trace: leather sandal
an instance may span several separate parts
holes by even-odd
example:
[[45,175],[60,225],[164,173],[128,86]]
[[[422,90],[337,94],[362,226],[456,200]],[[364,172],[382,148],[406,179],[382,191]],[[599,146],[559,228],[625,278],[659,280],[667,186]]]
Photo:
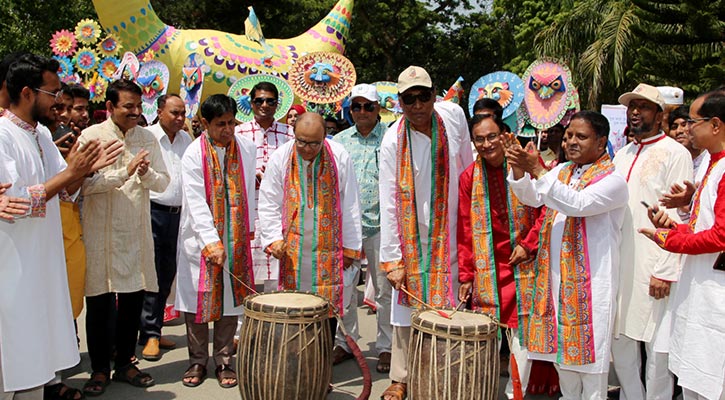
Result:
[[[190,366],[185,372],[183,376],[182,381],[183,385],[189,387],[197,387],[206,379],[207,375],[207,371],[206,367],[200,364],[196,363]],[[198,378],[196,382],[190,380],[194,378]],[[189,379],[189,381],[186,380]]]
[[100,396],[105,392],[106,388],[110,383],[109,373],[105,372],[93,372],[90,379],[85,382],[82,390],[85,395],[91,397]]
[[68,386],[61,382],[57,384],[43,387],[43,400],[83,400],[85,396],[82,391]]
[[[228,364],[218,365],[215,371],[216,378],[219,384],[223,388],[229,388],[237,386],[237,377],[235,372]],[[235,379],[233,383],[224,383],[223,380]]]
[[391,353],[389,352],[383,352],[381,353],[380,353],[378,361],[376,367],[376,371],[380,373],[387,373],[390,371],[391,363]]
[[[147,388],[153,386],[155,383],[154,379],[152,378],[150,374],[142,372],[133,364],[129,365],[116,370],[113,376],[113,381],[129,383],[133,386],[143,388]],[[129,376],[129,371],[135,370],[137,372],[134,376]]]
[[391,398],[393,400],[403,400],[407,398],[407,383],[393,382],[383,393],[381,396],[381,399],[386,399],[386,396]]

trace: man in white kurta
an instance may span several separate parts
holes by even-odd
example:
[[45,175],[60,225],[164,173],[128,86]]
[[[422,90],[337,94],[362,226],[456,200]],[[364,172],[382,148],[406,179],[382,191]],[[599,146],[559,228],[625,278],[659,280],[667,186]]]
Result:
[[[411,118],[424,125],[428,124],[429,133],[420,132],[413,123],[410,134],[410,151],[414,176],[417,222],[421,249],[427,249],[430,224],[432,182],[431,178],[433,166],[430,124],[436,114],[442,122],[447,137],[449,181],[446,196],[448,215],[449,262],[448,271],[449,282],[453,282],[449,301],[455,302],[454,295],[458,293],[457,270],[457,246],[456,237],[458,198],[458,177],[473,161],[467,124],[464,112],[458,105],[450,102],[434,103],[435,97],[426,95],[433,92],[433,84],[424,68],[410,66],[399,75],[398,88],[400,94],[414,96],[412,104],[403,104],[404,116],[393,124],[386,132],[381,144],[380,157],[380,214],[381,236],[380,263],[392,285],[391,274],[406,272],[407,267],[401,250],[403,239],[399,234],[398,221],[400,210],[396,200],[396,179],[398,144],[398,128]],[[407,352],[413,308],[399,304],[399,291],[393,289],[391,320],[393,327],[393,339],[390,377],[393,382],[388,391],[406,392],[407,388]],[[394,400],[393,394],[383,394]],[[406,279],[403,273],[399,280]]]
[[684,254],[682,274],[678,283],[674,288],[668,312],[672,315],[671,336],[669,344],[669,368],[678,378],[678,384],[682,386],[684,400],[725,399],[725,351],[725,306],[722,300],[725,296],[725,268],[716,261],[725,249],[725,164],[722,160],[725,156],[725,92],[709,92],[695,100],[691,106],[688,124],[693,142],[712,155],[701,184],[694,196],[691,218],[688,224],[670,225],[671,220],[657,224],[661,212],[657,213],[653,219],[658,230],[646,228],[641,231],[666,251]]
[[[656,206],[660,197],[668,192],[673,184],[692,180],[693,168],[690,154],[684,147],[660,130],[664,102],[657,88],[642,83],[632,92],[623,94],[618,101],[627,107],[629,131],[634,134],[635,140],[617,152],[614,158],[614,163],[618,171],[628,182],[629,202],[626,210],[621,253],[621,273],[619,297],[619,310],[612,349],[614,366],[621,386],[620,398],[624,400],[637,400],[646,398],[651,399],[672,397],[673,379],[667,368],[667,354],[653,350],[655,336],[668,336],[668,332],[658,332],[667,304],[670,284],[678,280],[680,269],[679,256],[664,251],[635,231],[639,228],[651,226],[647,214],[647,209],[641,202]],[[646,376],[646,389],[640,381],[641,360],[639,346],[641,342],[645,343],[647,355]],[[680,222],[675,209],[668,211],[672,218]]]
[[[178,244],[178,263],[176,298],[176,309],[185,313],[189,346],[190,367],[184,377],[184,385],[197,386],[202,379],[197,373],[203,371],[205,376],[208,357],[208,322],[200,321],[199,314],[206,315],[210,310],[200,309],[200,284],[202,269],[202,254],[209,254],[211,249],[221,246],[224,255],[221,280],[224,288],[214,287],[209,290],[222,290],[220,315],[214,317],[214,358],[217,368],[227,369],[231,362],[234,333],[238,316],[242,314],[243,306],[235,301],[231,275],[227,270],[235,260],[232,250],[242,245],[248,246],[249,236],[253,234],[253,222],[255,218],[255,147],[251,141],[234,133],[234,100],[224,95],[215,95],[208,98],[201,107],[202,121],[206,131],[186,149],[181,166],[183,201]],[[226,169],[227,149],[235,146],[241,163],[239,172],[242,176],[243,187],[235,187],[236,193],[224,193],[224,202],[229,202],[229,196],[246,197],[247,214],[240,217],[246,219],[242,225],[250,228],[238,240],[247,242],[229,243],[233,231],[228,212],[224,212],[223,223],[216,225],[214,212],[207,199],[213,189],[211,178],[212,171],[205,171],[213,154],[203,154],[212,148],[216,154],[221,176],[231,180]],[[250,264],[241,266],[251,272],[251,259],[247,259]],[[207,256],[205,269],[210,267],[210,256]],[[219,231],[218,226],[223,226],[223,236]],[[243,284],[254,285],[252,279]],[[235,379],[226,378],[230,385]]]
[[[621,231],[628,195],[624,178],[615,171],[606,152],[606,143],[609,127],[604,116],[593,112],[583,112],[574,115],[565,135],[567,139],[567,157],[573,161],[557,166],[547,173],[535,158],[527,172],[517,180],[515,168],[507,178],[515,194],[524,204],[535,207],[546,206],[548,210],[543,224],[537,261],[537,282],[534,295],[535,300],[529,330],[529,358],[554,362],[558,369],[563,400],[591,399],[606,399],[612,330],[616,309]],[[571,276],[561,274],[563,264],[579,266],[578,259],[561,260],[562,243],[568,242],[566,235],[566,226],[572,218],[583,218],[583,236],[576,236],[575,242],[583,245],[584,270],[580,277],[589,287],[584,290],[584,299],[573,298],[575,294],[560,297],[562,283],[570,282]],[[541,289],[546,290],[546,286],[550,288],[548,301],[552,305],[555,322],[554,343],[549,343],[548,335],[535,335],[534,320],[542,315],[536,304]],[[586,314],[575,312],[577,320],[572,321],[573,326],[590,323],[594,333],[584,331],[576,344],[585,343],[591,347],[573,346],[569,348],[563,330],[567,328],[563,319],[570,307],[586,304],[591,309],[581,308]],[[540,286],[538,276],[545,272],[549,274],[549,285]],[[591,362],[569,362],[570,358],[590,357]],[[595,120],[601,129],[596,133],[589,120]],[[548,255],[548,272],[542,264],[542,259]],[[547,227],[552,210],[554,214],[547,237]],[[567,246],[568,254],[575,256],[579,253]],[[579,187],[581,179],[587,179],[584,187]],[[537,348],[547,348],[550,352],[535,351]],[[580,117],[581,113],[591,113],[586,118]],[[562,176],[570,173],[568,183]],[[567,311],[561,309],[566,304]]]
[[150,191],[163,192],[170,179],[158,142],[152,133],[137,125],[141,110],[141,90],[135,82],[124,80],[111,82],[106,93],[106,107],[111,117],[102,123],[87,128],[78,139],[81,145],[94,138],[104,142],[118,140],[124,142],[124,150],[116,162],[86,179],[83,186],[84,201],[82,222],[87,258],[86,289],[86,331],[92,374],[85,391],[96,395],[102,393],[110,375],[113,342],[115,339],[114,378],[144,387],[152,386],[154,381],[148,374],[140,372],[133,362],[144,295],[144,291],[158,292],[150,214]]
[[89,155],[94,147],[97,159],[98,142],[94,142],[82,151],[70,151],[67,165],[52,141],[50,131],[38,122],[51,122],[55,95],[60,89],[60,82],[56,74],[58,63],[32,55],[11,66],[8,77],[12,87],[9,91],[11,103],[0,119],[0,182],[12,185],[4,191],[7,196],[27,199],[30,207],[24,215],[13,215],[15,221],[0,220],[0,310],[0,399],[43,399],[43,385],[54,377],[56,372],[76,365],[79,361],[66,274],[58,193],[73,182],[79,182],[89,170],[93,160],[88,157],[85,165],[80,165],[78,155]]
[[[288,257],[289,266],[281,267],[279,283],[279,288],[315,292],[328,299],[341,315],[344,311],[342,305],[344,282],[352,280],[352,262],[360,258],[362,239],[360,208],[357,182],[352,161],[342,145],[325,139],[324,122],[318,114],[305,113],[296,122],[295,139],[277,149],[270,159],[260,188],[258,212],[260,221],[262,246],[277,258]],[[322,202],[320,184],[324,181],[322,168],[316,167],[331,154],[333,158],[325,161],[336,168],[337,182],[330,182],[329,193],[338,193],[339,200],[333,200],[339,210],[326,209],[318,205]],[[292,184],[294,178],[288,169],[292,168],[291,157],[296,157],[300,179],[297,188],[289,186],[288,190],[305,194],[297,201],[285,191],[286,183]],[[339,235],[335,240],[341,243],[341,248],[323,248],[321,239],[327,234]],[[316,215],[319,220],[332,220],[329,233],[319,228],[315,222]],[[343,259],[342,265],[337,261],[324,264],[322,253],[330,254],[327,258]],[[312,264],[319,256],[320,262]],[[319,168],[319,175],[314,175]],[[331,324],[335,326],[333,317]]]
[[[256,147],[256,175],[257,179],[254,199],[259,200],[259,186],[271,156],[280,146],[293,139],[289,126],[273,119],[279,105],[278,89],[271,82],[259,82],[249,92],[252,110],[254,117],[251,121],[240,124],[235,128],[235,132],[252,141]],[[265,253],[260,241],[260,235],[256,235],[252,242],[252,254],[254,263],[255,283],[265,285],[264,291],[276,290],[279,271],[279,261],[270,255]],[[255,231],[260,233],[259,220],[255,219]]]

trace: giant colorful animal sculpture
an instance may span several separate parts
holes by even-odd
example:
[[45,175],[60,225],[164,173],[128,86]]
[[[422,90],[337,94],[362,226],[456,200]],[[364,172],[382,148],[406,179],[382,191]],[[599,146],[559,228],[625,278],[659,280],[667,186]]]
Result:
[[93,0],[99,20],[105,31],[116,35],[122,42],[125,50],[134,52],[141,58],[147,52],[152,51],[155,59],[166,64],[170,71],[170,82],[181,82],[183,65],[191,53],[198,53],[210,69],[204,80],[203,98],[216,93],[225,93],[236,80],[246,75],[264,74],[275,75],[287,81],[291,67],[297,58],[307,53],[323,51],[343,53],[349,31],[354,0],[339,0],[330,13],[314,26],[299,36],[288,39],[269,39],[265,41],[265,46],[247,37],[214,30],[182,30],[166,24],[158,17],[148,0]]

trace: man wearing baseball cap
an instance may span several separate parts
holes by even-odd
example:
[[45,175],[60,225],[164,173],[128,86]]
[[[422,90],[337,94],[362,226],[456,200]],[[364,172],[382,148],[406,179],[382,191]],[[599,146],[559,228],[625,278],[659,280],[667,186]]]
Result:
[[382,141],[380,153],[380,217],[381,233],[380,264],[393,288],[391,320],[393,327],[392,359],[390,373],[392,384],[383,394],[385,400],[399,400],[407,396],[407,381],[408,343],[410,335],[411,313],[422,306],[413,296],[437,308],[456,306],[458,287],[458,267],[456,238],[459,176],[473,161],[467,124],[463,109],[451,102],[435,102],[435,91],[429,74],[422,67],[410,66],[400,74],[397,85],[403,116],[388,129]]
[[[627,106],[627,125],[635,140],[617,152],[614,159],[615,169],[627,179],[629,194],[629,203],[622,232],[619,297],[618,301],[619,309],[612,348],[614,367],[621,386],[620,396],[625,399],[672,398],[673,376],[668,370],[667,348],[660,345],[669,341],[669,325],[662,322],[669,297],[671,283],[678,280],[680,267],[679,256],[663,250],[645,237],[637,233],[638,228],[653,228],[648,216],[648,210],[656,209],[661,196],[669,192],[672,185],[676,183],[682,185],[685,180],[691,181],[693,172],[692,160],[686,149],[660,129],[666,102],[656,87],[641,83],[634,90],[618,97],[620,104]],[[645,388],[640,379],[641,360],[640,345],[643,341],[647,355]],[[667,213],[676,222],[681,222],[674,208]]]
[[[379,267],[380,233],[379,170],[379,158],[380,146],[387,126],[379,121],[380,107],[376,86],[369,84],[358,84],[352,88],[350,112],[355,125],[337,134],[332,140],[342,144],[348,152],[353,162],[359,185],[362,224],[363,249],[367,260],[368,277],[375,287],[375,296],[377,325],[376,350],[379,358],[376,368],[379,373],[387,373],[390,369],[392,337],[392,328],[390,322],[390,312],[392,289],[384,274]],[[354,338],[358,338],[357,314],[355,310],[357,304],[355,286],[358,280],[357,275],[352,281],[350,286],[344,287],[345,326]],[[333,351],[333,364],[353,357],[346,344],[343,336],[338,332],[336,339],[336,347]],[[359,260],[352,264],[359,268]]]

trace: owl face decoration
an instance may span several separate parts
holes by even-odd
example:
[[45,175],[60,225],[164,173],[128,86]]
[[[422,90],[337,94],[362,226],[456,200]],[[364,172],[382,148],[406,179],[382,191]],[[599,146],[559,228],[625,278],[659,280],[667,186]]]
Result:
[[191,92],[197,91],[203,82],[204,74],[201,67],[192,68],[186,67],[182,67],[182,78],[184,83],[184,87],[186,91]]
[[512,101],[514,96],[512,91],[509,88],[509,84],[506,82],[495,82],[484,86],[486,87],[479,89],[480,97],[478,98],[489,98],[494,100],[498,102],[502,107],[502,108],[506,108]]
[[568,67],[562,63],[545,59],[541,59],[533,62],[528,68],[523,77],[526,87],[524,93],[524,101],[526,109],[525,123],[536,129],[541,130],[547,129],[561,122],[570,106],[571,102],[571,97],[576,91],[572,83],[572,74]]

